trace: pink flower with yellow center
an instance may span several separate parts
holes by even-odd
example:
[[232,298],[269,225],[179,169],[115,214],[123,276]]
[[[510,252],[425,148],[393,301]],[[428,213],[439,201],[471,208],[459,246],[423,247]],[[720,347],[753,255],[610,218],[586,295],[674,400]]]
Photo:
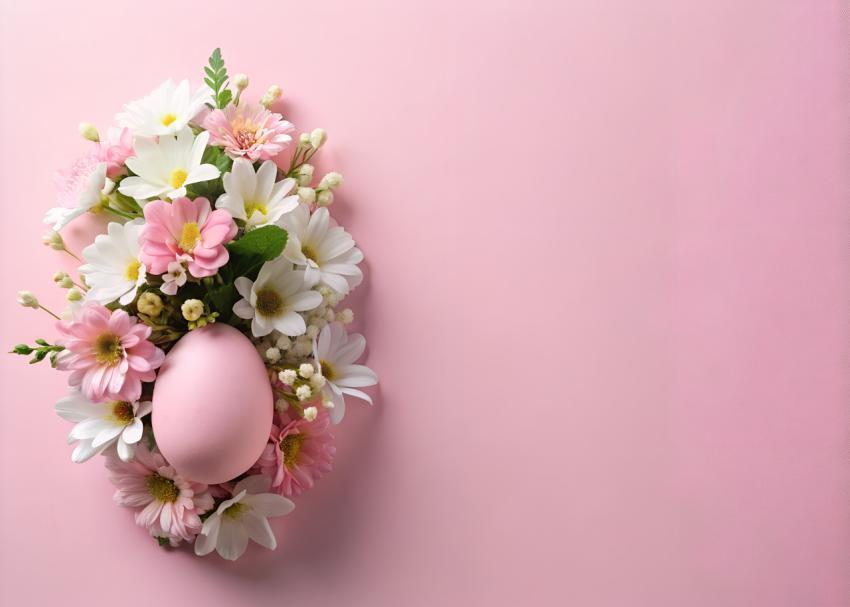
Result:
[[326,411],[322,410],[312,423],[300,417],[290,421],[286,414],[279,414],[276,424],[272,425],[269,442],[255,465],[255,469],[272,479],[271,490],[283,496],[293,497],[313,487],[314,483],[331,470],[336,449],[333,443],[334,438],[330,431],[330,420]]
[[203,126],[210,134],[210,145],[223,147],[228,156],[232,158],[244,157],[252,161],[272,159],[279,154],[291,140],[289,133],[294,129],[294,125],[287,121],[279,114],[271,112],[262,106],[243,103],[238,106],[230,105],[223,110],[215,110],[209,113],[204,120]]
[[170,203],[160,200],[148,203],[144,208],[145,226],[141,236],[141,246],[140,259],[150,274],[159,275],[169,271],[169,265],[176,261],[187,263],[189,272],[192,276],[200,278],[214,275],[220,267],[227,263],[229,255],[224,245],[236,236],[237,227],[230,214],[224,210],[212,210],[209,201],[205,198],[190,199],[183,197]]
[[136,401],[141,397],[142,383],[155,380],[155,371],[164,361],[164,352],[146,339],[150,336],[151,328],[142,324],[121,309],[112,311],[95,301],[83,304],[73,320],[58,321],[57,326],[61,336],[56,342],[65,348],[56,359],[58,369],[71,371],[69,385],[79,388],[91,402],[99,402],[107,400]]
[[199,516],[212,508],[215,502],[206,485],[184,479],[169,465],[158,451],[148,449],[142,441],[137,447],[132,461],[124,462],[112,453],[107,455],[106,467],[109,471],[109,479],[117,488],[113,498],[119,505],[135,509],[135,519],[137,524],[148,529],[152,535],[176,541],[190,540],[201,531],[203,524]]

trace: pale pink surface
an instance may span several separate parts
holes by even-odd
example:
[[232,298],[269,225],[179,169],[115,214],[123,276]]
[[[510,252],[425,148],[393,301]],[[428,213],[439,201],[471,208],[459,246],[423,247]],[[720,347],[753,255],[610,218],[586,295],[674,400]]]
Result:
[[224,324],[215,324],[191,332],[170,350],[158,374],[152,400],[152,425],[159,449],[171,465],[185,478],[210,484],[226,482],[247,471],[257,460],[268,441],[273,412],[273,397],[265,366],[253,344],[236,329]]
[[[14,290],[27,286],[56,306],[62,297],[49,280],[58,258],[39,243],[41,215],[53,200],[50,173],[86,148],[75,127],[83,118],[104,126],[125,101],[140,97],[168,76],[198,78],[211,46],[221,45],[231,71],[251,74],[251,100],[275,81],[284,88],[283,114],[301,130],[323,125],[331,134],[323,166],[347,176],[333,210],[366,254],[364,283],[354,296],[358,327],[369,339],[367,363],[381,375],[374,408],[352,401],[339,429],[335,470],[298,500],[294,514],[274,521],[280,547],[275,554],[253,546],[236,565],[179,552],[165,555],[114,503],[102,467],[67,462],[66,423],[51,410],[64,391],[63,375],[2,356],[0,439],[3,604],[60,604],[149,605],[151,596],[206,605],[567,605],[581,607],[845,607],[850,583],[850,401],[847,382],[848,255],[847,14],[839,0],[618,0],[547,2],[396,2],[251,5],[250,13],[270,15],[278,36],[226,27],[232,4],[94,2],[87,5],[5,2],[2,30],[2,201],[2,343],[53,333],[46,318],[14,305]],[[151,42],[93,60],[86,31]],[[37,132],[48,115],[49,146]],[[99,591],[82,594],[92,578]]]

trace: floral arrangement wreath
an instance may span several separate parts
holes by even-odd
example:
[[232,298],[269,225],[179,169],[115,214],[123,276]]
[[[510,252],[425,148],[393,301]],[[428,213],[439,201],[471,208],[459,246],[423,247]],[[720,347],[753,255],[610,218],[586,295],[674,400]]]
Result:
[[[67,290],[68,308],[59,315],[44,307],[30,291],[19,292],[19,303],[54,315],[59,338],[14,346],[13,352],[69,372],[70,393],[56,404],[56,413],[75,424],[68,437],[77,464],[102,453],[117,504],[135,511],[135,521],[166,547],[192,542],[199,557],[214,551],[232,561],[243,555],[249,540],[273,550],[277,542],[267,519],[293,511],[293,499],[332,469],[335,450],[331,427],[343,418],[347,396],[372,402],[360,388],[378,383],[374,372],[356,362],[366,349],[364,336],[346,332],[354,314],[339,303],[362,279],[362,254],[349,233],[328,214],[343,176],[330,171],[315,184],[311,160],[327,141],[323,129],[301,134],[287,162],[282,155],[292,142],[293,125],[271,109],[283,95],[279,86],[271,86],[257,104],[240,99],[250,80],[243,73],[229,77],[219,49],[214,50],[205,69],[205,85],[193,93],[187,80],[164,83],[145,98],[127,104],[103,139],[92,124],[82,123],[79,130],[94,148],[57,177],[59,207],[47,210],[45,244],[78,260],[78,278],[59,271],[53,280]],[[60,230],[86,212],[109,214],[111,222],[78,257],[66,246]]]

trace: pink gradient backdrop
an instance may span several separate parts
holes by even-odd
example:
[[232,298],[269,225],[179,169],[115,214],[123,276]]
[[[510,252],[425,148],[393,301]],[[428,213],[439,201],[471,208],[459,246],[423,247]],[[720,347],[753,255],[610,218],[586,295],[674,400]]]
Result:
[[231,70],[249,72],[253,97],[274,81],[286,89],[286,112],[302,129],[322,125],[331,132],[324,165],[348,177],[334,209],[367,253],[367,281],[353,301],[370,344],[368,361],[383,379],[374,409],[352,406],[342,427],[337,469],[276,526],[282,547],[274,555],[254,548],[236,565],[159,550],[112,500],[100,461],[73,466],[64,439],[69,426],[51,411],[63,391],[63,375],[0,356],[0,591],[3,605],[283,604],[288,605],[573,605],[585,607],[838,607],[850,604],[850,454],[847,370],[848,254],[848,16],[839,0],[623,0],[552,2],[485,1],[412,3],[146,2],[29,3],[4,0],[0,38],[2,97],[0,264],[3,347],[52,332],[46,317],[13,305],[15,290],[27,286],[58,307],[62,296],[50,281],[59,257],[39,244],[41,214],[52,201],[51,172],[85,147],[75,128],[83,118],[105,127],[122,103],[146,93],[167,76],[197,78],[211,47],[221,45]]

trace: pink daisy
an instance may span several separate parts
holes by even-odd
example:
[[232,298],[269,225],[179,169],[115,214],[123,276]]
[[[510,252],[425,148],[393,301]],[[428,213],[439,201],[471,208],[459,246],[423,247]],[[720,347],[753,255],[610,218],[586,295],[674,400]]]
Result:
[[225,110],[215,110],[209,113],[204,120],[203,126],[210,134],[210,145],[221,146],[231,158],[244,157],[252,161],[271,159],[279,154],[291,140],[291,136],[287,134],[293,130],[294,126],[279,114],[272,112],[260,105],[251,105],[243,103],[238,106],[230,105]]
[[94,403],[110,399],[125,401],[137,401],[141,395],[143,381],[148,382],[155,380],[155,371],[164,361],[164,352],[146,339],[150,336],[151,328],[142,324],[122,310],[111,311],[97,302],[86,302],[72,320],[58,321],[57,326],[61,336],[57,343],[65,347],[57,359],[57,368],[70,371],[69,384],[82,390],[86,397]]
[[106,466],[109,471],[109,479],[117,488],[113,498],[119,505],[136,509],[135,519],[137,524],[148,529],[152,536],[168,538],[173,545],[178,539],[191,540],[204,527],[199,515],[213,508],[214,500],[206,485],[186,480],[176,473],[159,452],[150,450],[141,442],[135,452],[134,460],[125,463],[113,453],[107,455]]
[[107,176],[112,179],[124,173],[125,169],[124,163],[126,159],[134,155],[134,140],[131,132],[128,128],[118,129],[113,127],[109,129],[106,139],[97,143],[95,154],[99,161],[107,163]]
[[224,245],[235,237],[238,228],[227,210],[212,210],[208,199],[200,197],[192,200],[183,196],[170,203],[160,200],[148,203],[144,208],[146,224],[142,233],[140,259],[150,274],[159,275],[169,271],[169,264],[178,261],[186,261],[191,275],[200,278],[214,275],[220,267],[227,263],[229,255]]
[[271,427],[270,440],[254,467],[272,479],[272,491],[288,497],[296,496],[313,487],[314,483],[331,470],[336,449],[332,442],[334,438],[330,431],[330,418],[326,411],[322,410],[314,421],[310,422],[300,417],[291,421],[283,414],[279,414],[277,424]]
[[93,152],[77,159],[69,169],[57,171],[54,176],[54,180],[58,194],[58,203],[60,207],[71,208],[79,206],[80,199],[89,187],[93,175],[100,165],[102,161],[97,153]]

